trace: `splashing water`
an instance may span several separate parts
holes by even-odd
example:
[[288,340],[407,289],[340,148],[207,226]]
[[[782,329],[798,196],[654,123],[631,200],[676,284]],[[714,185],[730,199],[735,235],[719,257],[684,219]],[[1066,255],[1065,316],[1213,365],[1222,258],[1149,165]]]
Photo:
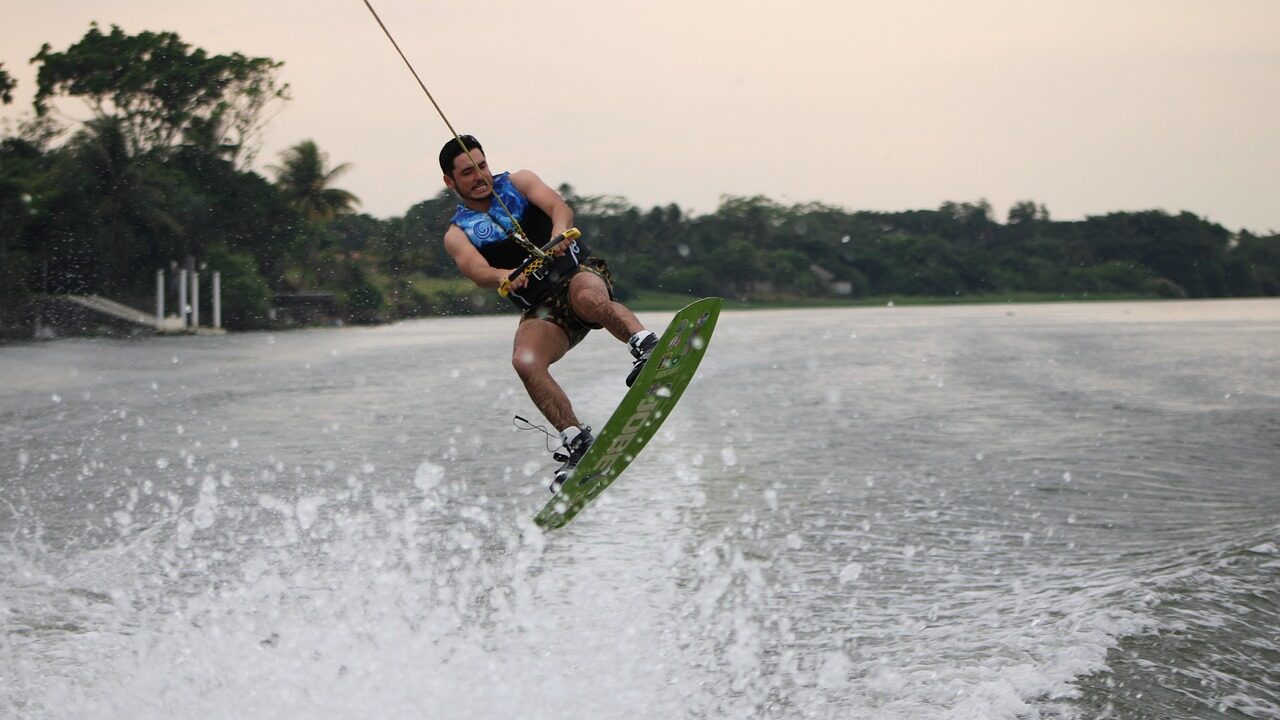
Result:
[[[507,364],[508,319],[414,322],[386,328],[120,343],[67,342],[0,349],[0,370],[16,387],[0,391],[0,435],[8,461],[0,478],[0,715],[27,718],[635,718],[1042,718],[1180,716],[1280,717],[1280,700],[1268,686],[1280,639],[1256,629],[1276,627],[1276,396],[1269,347],[1280,347],[1280,311],[1239,305],[1180,305],[1187,315],[1135,321],[1144,305],[1105,306],[1082,319],[1073,308],[923,309],[726,314],[717,344],[681,405],[634,468],[566,529],[545,536],[529,520],[542,501],[550,457],[506,425],[523,401]],[[605,416],[625,389],[626,351],[595,335],[556,368],[586,418]],[[1186,363],[1222,370],[1189,380]]]

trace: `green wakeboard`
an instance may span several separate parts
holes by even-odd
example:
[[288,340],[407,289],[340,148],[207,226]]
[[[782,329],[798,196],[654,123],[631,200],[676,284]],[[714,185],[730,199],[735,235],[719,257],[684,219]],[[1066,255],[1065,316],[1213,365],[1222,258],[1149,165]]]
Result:
[[692,378],[706,350],[723,303],[720,298],[704,298],[685,307],[677,313],[660,339],[649,360],[611,417],[599,432],[595,441],[558,492],[535,517],[535,523],[545,530],[560,528],[566,524],[585,506],[601,493],[624,471],[650,440],[674,407]]

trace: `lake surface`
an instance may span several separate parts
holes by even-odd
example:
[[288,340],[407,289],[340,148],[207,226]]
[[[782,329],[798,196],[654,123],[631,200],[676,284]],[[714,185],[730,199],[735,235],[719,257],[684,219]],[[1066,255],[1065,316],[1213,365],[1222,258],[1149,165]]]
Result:
[[[1263,300],[725,312],[700,370],[675,413],[628,472],[567,528],[545,535],[531,524],[554,466],[540,433],[516,430],[511,416],[537,417],[508,362],[514,317],[434,319],[383,327],[134,340],[71,340],[0,348],[0,717],[43,718],[1280,718],[1280,301]],[[597,332],[555,368],[585,421],[600,427],[622,395],[630,360],[623,345]]]

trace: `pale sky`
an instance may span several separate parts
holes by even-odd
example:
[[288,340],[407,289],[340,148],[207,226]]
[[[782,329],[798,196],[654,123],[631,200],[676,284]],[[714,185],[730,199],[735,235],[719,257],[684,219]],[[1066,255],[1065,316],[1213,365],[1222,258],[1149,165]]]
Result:
[[[1026,198],[1046,205],[1056,220],[1123,210],[1190,211],[1234,229],[1280,232],[1280,0],[640,0],[375,0],[377,9],[457,129],[479,136],[495,169],[532,169],[554,186],[567,181],[581,194],[620,195],[643,209],[675,202],[692,213],[714,212],[722,195],[763,195],[785,204],[820,201],[852,210],[932,209],[947,201],[989,200],[1002,221],[1010,204]],[[35,68],[27,63],[45,41],[62,51],[85,34],[91,20],[129,32],[174,31],[194,47],[280,59],[294,98],[270,123],[258,165],[275,164],[282,148],[313,138],[334,163],[353,163],[339,184],[363,199],[363,210],[381,218],[397,215],[441,189],[435,155],[449,133],[360,0],[190,2],[186,0],[47,0],[11,7],[0,30],[0,61],[19,81],[14,104],[0,110],[0,118],[29,114]]]

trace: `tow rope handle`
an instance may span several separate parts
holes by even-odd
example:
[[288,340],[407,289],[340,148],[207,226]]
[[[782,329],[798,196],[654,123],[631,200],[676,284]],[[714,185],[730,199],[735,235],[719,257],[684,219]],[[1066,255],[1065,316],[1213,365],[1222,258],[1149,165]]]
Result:
[[540,248],[541,257],[531,256],[512,272],[499,285],[498,294],[503,297],[509,297],[512,282],[521,277],[531,275],[539,271],[547,262],[550,258],[549,251],[565,240],[575,240],[581,237],[581,232],[575,227],[571,227],[554,237],[546,244]]

